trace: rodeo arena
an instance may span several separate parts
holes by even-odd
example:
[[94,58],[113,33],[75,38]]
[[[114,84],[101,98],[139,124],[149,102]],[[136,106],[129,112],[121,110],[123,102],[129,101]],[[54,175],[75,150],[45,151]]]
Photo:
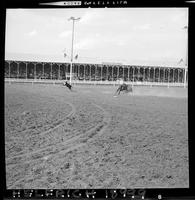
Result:
[[[38,62],[11,60],[5,60],[5,88],[6,110],[5,114],[6,124],[6,147],[7,185],[9,189],[24,188],[99,188],[119,188],[132,187],[145,188],[172,187],[176,188],[189,186],[188,170],[187,93],[187,68],[183,66],[138,66],[105,63],[99,64],[72,63],[72,80],[70,80],[70,74],[71,63]],[[120,84],[120,80],[124,80],[127,85],[131,85],[133,90],[129,92],[123,92],[114,99],[114,95]],[[62,84],[66,81],[71,84],[74,90],[70,91]]]
[[[80,51],[76,56],[73,52],[73,32],[72,30],[72,52],[68,60],[64,52],[59,60],[34,57],[35,58],[5,56],[4,70],[5,104],[5,149],[6,179],[7,189],[78,189],[98,189],[153,188],[189,188],[188,138],[188,76],[187,57],[172,64],[157,64],[122,62],[111,54],[109,62],[105,59],[90,61],[81,56],[84,51]],[[25,48],[33,49],[39,56],[42,48],[52,48],[53,43],[50,44],[50,37],[56,45],[56,31],[61,28],[55,25],[61,21],[57,17],[47,21],[54,12],[49,10],[42,12],[34,10],[29,11],[18,10],[8,17],[13,22],[8,28],[8,36],[13,34],[7,42],[10,52],[25,54]],[[83,17],[86,21],[81,22],[85,26],[89,23],[87,30],[92,31],[90,17],[98,18],[97,23],[103,25],[98,10],[94,13],[88,9]],[[138,20],[134,29],[129,29],[131,33],[141,30],[140,40],[142,37],[142,31],[149,31],[151,26],[144,22],[141,27]],[[66,22],[67,30],[61,34],[57,41],[63,47],[62,41],[71,34],[70,22]],[[31,24],[25,17],[29,15],[32,22],[36,17],[35,24],[37,28],[32,31]],[[22,49],[13,43],[21,36]],[[13,30],[18,31],[25,24],[27,28],[23,28],[22,32],[18,34],[18,38]],[[178,19],[184,16],[179,13],[174,20],[174,25]],[[104,41],[109,40],[110,33],[107,38],[103,28]],[[123,50],[116,49],[123,57],[123,53],[129,54]],[[18,16],[18,26],[12,29],[15,25],[16,16]],[[164,40],[157,34],[158,38],[152,42]],[[80,18],[71,17],[72,23]],[[62,12],[62,25],[66,12]],[[154,47],[164,53],[156,43]],[[176,35],[172,34],[170,41],[174,40]],[[127,44],[128,49],[134,41],[132,38],[131,43]],[[113,43],[117,41],[118,35],[117,33]],[[29,46],[23,41],[32,42]],[[51,33],[49,40],[44,39]],[[164,29],[166,37],[170,36]],[[107,48],[112,49],[108,42]],[[184,46],[180,45],[183,53]],[[155,21],[155,16],[150,18]],[[81,43],[86,38],[81,38]],[[37,30],[39,26],[40,36]],[[167,45],[161,44],[167,49]],[[116,28],[115,22],[112,27]],[[26,29],[31,31],[27,34]],[[43,30],[41,23],[45,26]],[[66,42],[71,41],[69,37]],[[138,59],[140,53],[138,48]],[[134,14],[139,14],[137,10]],[[86,55],[90,54],[90,49]],[[22,19],[24,23],[20,23]],[[129,48],[133,51],[133,47]]]

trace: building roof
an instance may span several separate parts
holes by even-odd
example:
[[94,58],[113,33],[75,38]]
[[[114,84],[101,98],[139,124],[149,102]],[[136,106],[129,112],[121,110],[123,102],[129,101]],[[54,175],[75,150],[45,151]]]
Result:
[[[161,61],[141,60],[134,60],[130,61],[124,60],[116,60],[114,61],[109,59],[99,58],[91,58],[78,56],[78,57],[74,62],[74,63],[85,64],[100,64],[105,65],[103,64],[110,65],[115,65],[134,66],[152,67],[175,68],[185,68],[186,66],[184,61],[182,58],[179,62],[173,61],[167,61],[163,60]],[[70,62],[70,58],[64,58],[61,54],[60,56],[52,55],[40,55],[30,54],[9,53],[5,54],[5,60],[23,61],[30,62],[43,62],[62,63],[68,63]]]

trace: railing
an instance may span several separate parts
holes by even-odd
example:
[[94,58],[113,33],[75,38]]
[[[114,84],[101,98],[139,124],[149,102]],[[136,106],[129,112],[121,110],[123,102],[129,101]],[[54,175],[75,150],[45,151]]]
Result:
[[[40,79],[22,79],[10,78],[6,78],[4,79],[6,83],[25,83],[38,84],[36,83],[43,84],[61,84],[66,80],[62,80]],[[156,86],[173,87],[188,87],[188,84],[184,85],[184,83],[173,82],[167,83],[169,82],[128,82],[127,80],[126,84],[136,86],[151,86],[149,87]],[[73,80],[72,84],[74,85],[78,84],[79,85],[85,85],[83,84],[92,85],[118,85],[120,84],[116,81],[99,81],[81,80]]]

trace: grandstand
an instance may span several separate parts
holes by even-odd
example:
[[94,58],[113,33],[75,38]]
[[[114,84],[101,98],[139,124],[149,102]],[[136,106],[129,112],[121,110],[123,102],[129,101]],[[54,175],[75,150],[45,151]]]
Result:
[[[100,64],[80,63],[74,63],[72,70],[72,78],[74,84],[84,83],[89,84],[117,84],[117,81],[122,78],[129,84],[138,85],[145,85],[176,86],[182,86],[186,87],[188,80],[188,72],[187,67],[183,66],[160,66],[128,65],[124,65],[121,63],[104,63]],[[19,81],[23,82],[27,81],[36,82],[50,82],[59,83],[65,80],[70,80],[70,63],[50,62],[19,61],[13,60],[5,60],[5,68],[4,73],[5,81]]]

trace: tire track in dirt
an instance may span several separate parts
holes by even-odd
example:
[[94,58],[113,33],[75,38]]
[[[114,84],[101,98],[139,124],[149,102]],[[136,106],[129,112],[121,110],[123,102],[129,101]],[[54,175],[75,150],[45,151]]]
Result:
[[[102,122],[94,127],[86,131],[84,134],[75,136],[69,139],[64,142],[62,142],[55,144],[48,146],[50,147],[45,147],[41,149],[37,149],[37,150],[26,153],[21,155],[17,155],[12,157],[7,160],[7,165],[16,165],[18,164],[14,163],[13,164],[13,159],[19,160],[23,160],[23,156],[24,157],[32,156],[34,160],[42,158],[46,156],[46,154],[48,158],[48,152],[49,150],[49,154],[55,154],[59,152],[67,153],[80,147],[86,144],[86,142],[88,142],[94,139],[95,135],[97,137],[103,134],[105,130],[109,124],[111,119],[109,114],[105,110],[105,109],[98,105],[94,103],[92,103],[95,107],[99,108],[103,113],[103,115],[104,117]],[[73,108],[72,112],[67,116],[65,117],[67,118],[71,116],[76,114],[76,109],[72,103],[72,108]],[[48,133],[48,132],[56,129],[56,127],[53,128],[43,133]],[[63,150],[62,151],[59,149],[63,149],[65,145],[70,146]],[[57,127],[59,128],[63,123],[62,123]],[[37,153],[41,153],[41,155],[36,155]],[[10,163],[9,164],[9,160],[12,160]],[[26,162],[31,162],[32,160],[28,161]],[[59,146],[60,144],[60,148]],[[44,152],[45,150],[45,154]]]
[[[65,156],[65,154],[71,151],[73,151],[85,145],[86,145],[86,143],[102,135],[108,126],[109,126],[111,119],[110,115],[105,109],[98,105],[94,103],[92,104],[102,111],[104,117],[102,122],[97,125],[94,127],[86,131],[84,135],[80,136],[81,135],[72,138],[68,140],[64,143],[63,144],[71,143],[71,146],[61,151],[62,146],[58,149],[57,147],[55,154],[58,153],[59,153],[64,156]],[[70,176],[74,177],[74,172],[77,171],[77,166],[73,160],[71,170],[71,174]],[[12,187],[14,188],[23,181],[21,180],[17,180],[13,185]],[[48,160],[48,157],[53,156],[53,152],[50,156],[47,151],[45,156],[42,155],[41,157],[47,156],[47,158]],[[79,181],[81,182],[87,186],[87,184],[85,181],[81,180]],[[31,162],[35,159],[25,162],[25,163],[30,162]],[[68,184],[72,183],[70,179]],[[45,149],[46,151],[49,149]],[[53,151],[55,151],[54,148]],[[16,165],[18,164],[13,164]]]
[[[76,112],[76,108],[75,107],[72,103],[68,102],[65,103],[71,106],[69,107],[73,108],[72,109],[70,113],[62,120],[59,121],[64,121],[69,119],[70,117],[74,116]],[[21,153],[13,156],[13,157],[8,158],[8,160],[23,156],[24,156],[35,153],[38,151],[44,150],[45,148],[49,148],[47,147],[42,148],[44,149],[40,149],[26,153],[22,154]],[[43,135],[48,133],[58,128],[64,124],[66,122],[63,122],[61,123],[56,126],[45,131],[40,133],[40,135]]]
[[[98,129],[98,134],[94,135],[95,136],[101,136],[104,132],[105,130],[109,125],[111,121],[111,117],[109,113],[102,107],[101,106],[94,103],[93,104],[101,110],[102,110],[104,117],[103,121],[103,125],[99,131]],[[92,141],[90,140],[94,139],[94,137],[90,139],[87,141]]]
[[[69,114],[67,115],[66,116],[66,117],[60,120],[54,122],[54,124],[59,124],[54,127],[50,128],[47,130],[40,133],[39,134],[39,135],[43,135],[49,133],[49,132],[54,130],[58,128],[63,124],[65,123],[60,121],[65,121],[66,120],[70,117],[74,116],[76,112],[76,109],[72,103],[68,102],[65,103],[68,104],[71,108],[71,110]],[[59,123],[60,122],[62,123]]]
[[[89,142],[102,135],[106,129],[109,125],[111,121],[111,118],[108,112],[102,107],[94,103],[92,104],[99,108],[103,112],[104,116],[103,122],[95,127],[88,130],[85,134],[87,138],[85,138],[81,139],[81,143],[74,145],[73,143],[71,147],[65,150],[59,152],[65,154],[66,154],[71,151],[73,151],[85,145],[86,145],[87,142]],[[71,172],[73,178],[74,176],[74,172],[77,171],[77,166],[73,160]],[[87,185],[87,183],[85,181],[81,180],[79,181],[82,182],[82,185]],[[69,180],[69,184],[71,181],[72,180]]]
[[60,152],[64,152],[66,153],[73,150],[78,148],[93,140],[97,137],[101,136],[104,132],[105,130],[108,126],[110,124],[111,118],[108,112],[105,111],[105,109],[98,105],[94,103],[92,104],[99,108],[103,112],[104,118],[101,124],[99,124],[92,128],[86,131],[83,135],[79,137],[80,141],[79,141],[80,143],[70,147],[70,148],[67,149]]
[[101,136],[109,125],[111,120],[111,118],[108,112],[105,111],[105,109],[98,105],[94,103],[93,103],[95,106],[102,110],[104,114],[104,118],[102,123],[97,125],[94,127],[86,131],[85,134],[79,137],[80,141],[79,142],[81,143],[77,144],[74,144],[74,143],[67,149],[60,151],[60,153],[67,153],[76,149],[77,149],[82,146],[86,145],[86,143],[91,141],[95,139],[97,137]]
[[[61,121],[63,121],[69,119],[69,117],[70,117],[74,116],[76,112],[76,108],[75,107],[72,103],[68,102],[65,103],[71,106],[69,107],[73,108],[72,109],[70,113],[62,120],[58,120]],[[39,134],[42,135],[49,133],[49,132],[54,130],[58,128],[64,124],[64,122],[61,123],[54,127],[49,129],[48,130],[41,133]]]

